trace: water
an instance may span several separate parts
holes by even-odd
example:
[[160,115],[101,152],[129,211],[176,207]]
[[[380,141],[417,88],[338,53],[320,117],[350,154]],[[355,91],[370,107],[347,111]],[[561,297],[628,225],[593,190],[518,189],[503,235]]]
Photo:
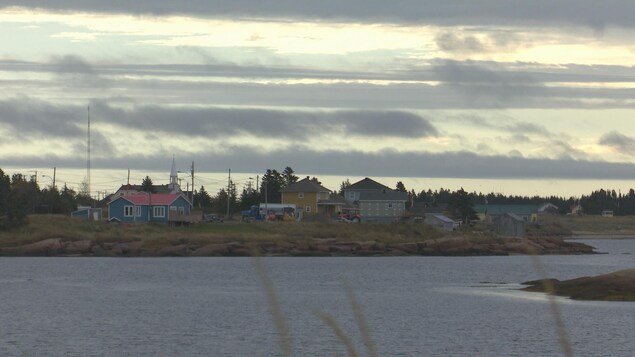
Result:
[[[1,258],[0,263],[0,356],[280,356],[278,337],[264,291],[250,258]],[[389,356],[558,356],[562,355],[545,295],[517,291],[519,282],[540,278],[532,268],[531,257],[509,257],[265,258],[264,263],[271,277],[290,330],[294,355],[345,356],[347,349],[317,315],[318,311],[333,316],[348,335],[362,356],[367,353],[341,282],[346,279],[353,288],[368,324],[379,354]],[[631,356],[635,346],[631,331],[635,303],[582,302],[557,298],[576,356]],[[550,276],[560,279],[599,274],[635,266],[635,240],[586,241],[609,254],[589,256],[544,256],[541,260]]]

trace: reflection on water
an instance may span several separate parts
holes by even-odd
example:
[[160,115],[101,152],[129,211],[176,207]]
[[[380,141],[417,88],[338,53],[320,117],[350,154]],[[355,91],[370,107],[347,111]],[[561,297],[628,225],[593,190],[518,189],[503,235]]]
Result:
[[[156,355],[273,356],[280,354],[277,337],[265,296],[250,258],[1,258],[0,263],[0,356],[44,355],[152,356]],[[361,305],[381,355],[472,356],[561,356],[545,294],[519,292],[520,282],[541,278],[532,270],[530,257],[505,257],[283,258],[265,258],[264,262],[271,276],[291,332],[294,353],[298,355],[346,355],[346,350],[330,328],[314,315],[316,310],[334,317],[354,342],[358,351],[365,350],[341,282],[345,279],[350,282]],[[558,298],[576,355],[630,356],[635,346],[630,331],[635,303],[584,302]],[[600,274],[635,266],[633,256],[620,253],[634,251],[635,240],[585,242],[611,254],[587,256],[544,256],[541,261],[550,276],[561,279]]]

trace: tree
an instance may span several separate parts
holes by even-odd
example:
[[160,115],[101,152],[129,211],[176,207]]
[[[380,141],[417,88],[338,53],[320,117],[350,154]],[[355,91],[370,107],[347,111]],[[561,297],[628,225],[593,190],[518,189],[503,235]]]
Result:
[[200,209],[201,208],[210,208],[212,205],[212,198],[209,194],[205,189],[204,186],[201,186],[200,190],[194,194],[194,200]]
[[407,192],[407,190],[405,186],[402,181],[398,181],[396,185],[396,191],[403,192]]
[[298,177],[294,174],[294,170],[290,167],[288,166],[283,170],[282,174],[283,182],[283,187],[286,187],[298,181]]
[[149,193],[156,193],[156,190],[153,184],[153,183],[152,179],[148,176],[147,176],[142,180],[141,187],[141,191]]
[[342,195],[344,194],[344,190],[349,187],[351,186],[350,180],[347,178],[346,180],[342,181],[340,185],[339,194]]
[[258,205],[259,203],[264,201],[260,192],[257,191],[250,186],[243,188],[240,198],[240,210],[246,210],[250,209],[252,205]]
[[262,195],[266,200],[267,202],[276,203],[281,203],[281,190],[284,186],[284,180],[283,176],[277,170],[273,169],[274,170],[268,169],[262,178],[260,190]]
[[461,219],[461,221],[468,224],[470,220],[477,219],[476,212],[473,207],[472,197],[462,188],[451,195],[450,204],[452,209],[453,215],[457,218]]

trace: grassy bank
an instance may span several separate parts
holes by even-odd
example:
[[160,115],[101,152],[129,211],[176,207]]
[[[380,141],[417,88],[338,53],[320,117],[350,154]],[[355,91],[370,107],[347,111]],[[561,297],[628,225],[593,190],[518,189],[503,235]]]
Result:
[[29,224],[16,230],[0,232],[0,247],[18,246],[51,238],[59,238],[65,241],[76,241],[87,240],[99,243],[130,241],[141,241],[144,246],[151,247],[174,244],[185,241],[200,244],[239,242],[273,243],[281,245],[319,238],[335,238],[339,241],[349,241],[370,240],[387,243],[398,243],[440,238],[448,234],[422,224],[356,224],[305,222],[282,222],[248,223],[231,222],[221,223],[201,223],[186,227],[168,227],[162,224],[128,224],[124,225],[73,219],[67,216],[49,215],[34,215],[29,217]]
[[604,217],[594,215],[576,216],[549,216],[541,217],[542,223],[548,224],[552,223],[570,231],[572,235],[587,235],[610,236],[620,236],[631,235],[635,236],[635,216],[626,216]]

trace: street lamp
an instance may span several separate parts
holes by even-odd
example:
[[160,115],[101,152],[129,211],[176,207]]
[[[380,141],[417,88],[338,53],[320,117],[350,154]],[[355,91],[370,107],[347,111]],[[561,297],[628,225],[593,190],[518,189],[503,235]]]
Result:
[[50,179],[52,182],[51,188],[52,186],[52,188],[56,188],[55,182],[55,178],[45,174],[42,174],[41,177],[44,177]]

